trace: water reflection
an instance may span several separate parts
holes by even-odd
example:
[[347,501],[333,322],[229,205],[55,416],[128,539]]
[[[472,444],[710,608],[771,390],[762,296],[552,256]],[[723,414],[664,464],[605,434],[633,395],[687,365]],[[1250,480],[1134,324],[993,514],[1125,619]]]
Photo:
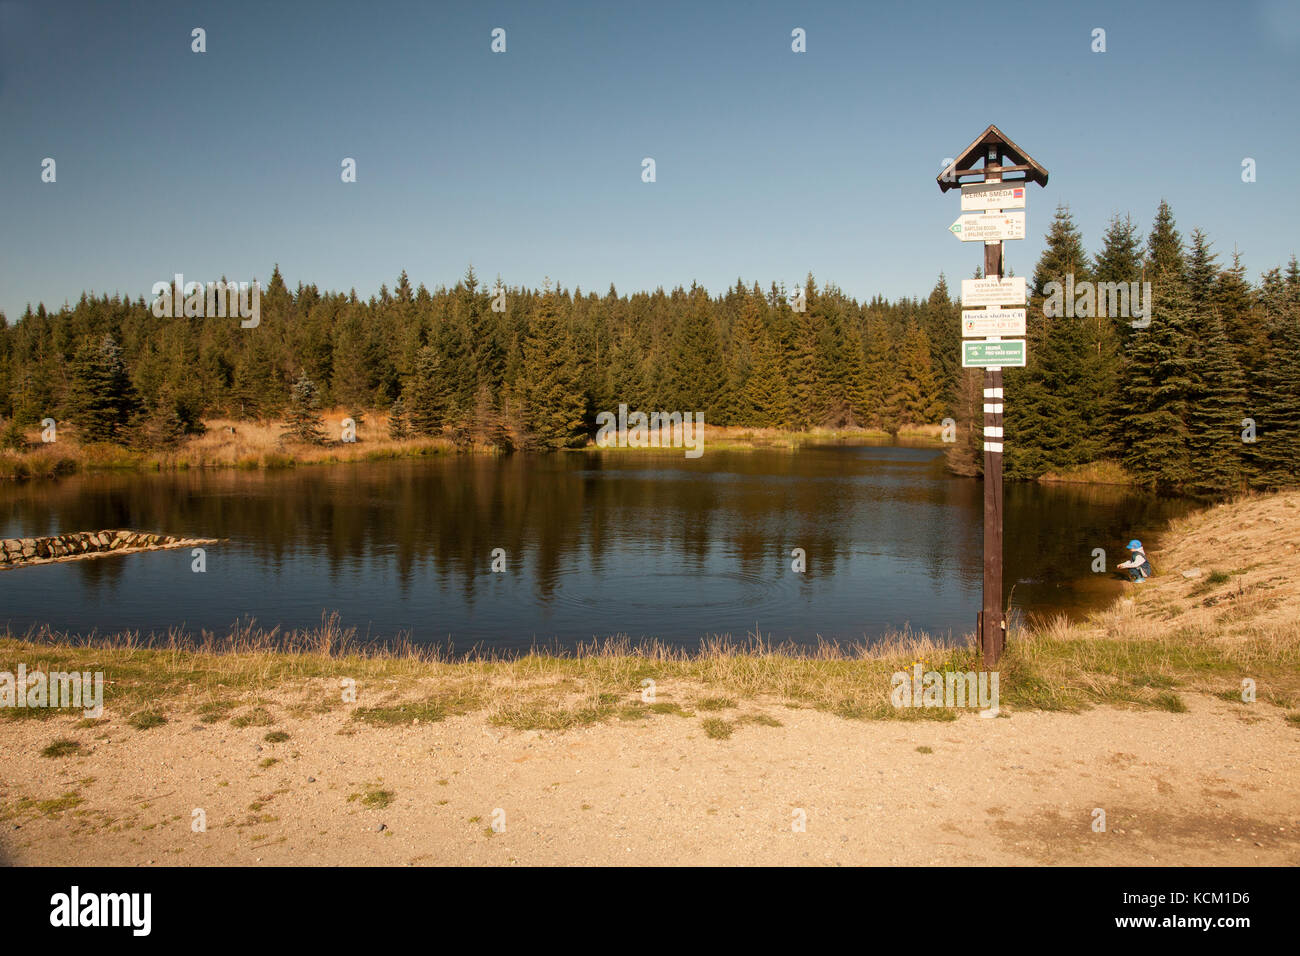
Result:
[[[1,619],[17,630],[44,623],[77,631],[162,630],[177,624],[221,632],[242,615],[292,627],[312,626],[327,609],[374,637],[408,630],[418,639],[516,648],[538,641],[567,643],[620,633],[694,644],[705,634],[758,632],[778,640],[863,640],[906,625],[939,634],[970,629],[980,600],[981,485],[944,474],[936,449],[881,446],[828,446],[792,452],[710,452],[700,459],[621,452],[540,457],[464,458],[300,468],[281,472],[187,472],[165,475],[99,474],[0,487],[0,524],[6,537],[123,526],[224,540],[209,550],[206,574],[192,573],[188,551],[83,561],[0,573]],[[1105,487],[1008,485],[1006,497],[1006,577],[1017,607],[1033,611],[1080,610],[1109,596],[1115,586],[1088,573],[1094,547],[1113,554],[1133,535],[1144,537],[1188,505]],[[505,549],[507,573],[491,573],[492,551]],[[794,548],[807,552],[806,574],[791,572]]]

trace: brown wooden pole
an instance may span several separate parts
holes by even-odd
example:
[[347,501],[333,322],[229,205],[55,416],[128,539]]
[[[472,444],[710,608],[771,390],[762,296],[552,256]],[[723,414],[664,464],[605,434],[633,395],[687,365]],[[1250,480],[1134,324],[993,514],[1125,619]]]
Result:
[[[1001,410],[1004,399],[1002,369],[997,368],[984,371],[984,460],[983,585],[980,644],[985,667],[997,665],[1003,650],[1006,626],[1002,607],[1003,549],[1003,480],[1002,471],[1003,415]],[[1003,273],[1003,242],[985,244],[984,275],[988,278],[1000,278]],[[996,147],[990,147],[987,164],[993,166],[998,160]],[[1001,176],[999,171],[986,175],[986,181],[1001,181]]]

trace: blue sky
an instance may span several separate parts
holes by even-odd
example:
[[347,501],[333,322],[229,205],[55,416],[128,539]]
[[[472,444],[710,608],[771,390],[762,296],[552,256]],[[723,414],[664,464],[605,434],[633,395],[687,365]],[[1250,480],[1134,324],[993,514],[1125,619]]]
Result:
[[[569,287],[628,291],[698,282],[717,292],[737,279],[797,282],[809,271],[859,297],[925,295],[939,272],[967,277],[980,261],[980,248],[946,233],[960,203],[933,183],[941,163],[994,122],[1051,171],[1048,188],[1030,193],[1027,240],[1008,244],[1007,261],[1020,275],[1031,271],[1055,204],[1069,202],[1093,251],[1111,213],[1131,211],[1145,234],[1159,199],[1170,200],[1182,232],[1205,228],[1223,259],[1238,245],[1252,276],[1300,251],[1296,167],[1300,149],[1300,3],[1290,0],[1233,4],[1138,2],[1088,4],[1002,3],[993,14],[964,3],[69,3],[0,1],[0,309],[15,320],[29,301],[58,306],[86,289],[142,295],[177,271],[192,280],[265,278],[276,261],[291,286],[303,281],[369,296],[405,268],[416,283],[452,284],[472,261],[480,275],[536,287],[547,275]],[[492,28],[507,29],[507,53],[489,52]],[[357,183],[340,182],[342,158],[357,159]],[[207,30],[207,53],[190,52],[193,27]],[[641,182],[642,157],[656,159],[657,182]],[[1242,158],[1257,160],[1257,182],[1241,182]],[[39,179],[44,157],[57,161],[57,183]],[[807,31],[807,53],[790,51],[795,26]],[[1106,29],[1107,53],[1090,51],[1095,27]]]

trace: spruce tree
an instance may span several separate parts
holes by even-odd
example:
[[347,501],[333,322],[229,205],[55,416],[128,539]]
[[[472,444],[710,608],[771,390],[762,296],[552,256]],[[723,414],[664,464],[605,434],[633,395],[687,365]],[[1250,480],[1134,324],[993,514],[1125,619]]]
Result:
[[874,317],[868,319],[864,346],[865,356],[862,392],[867,396],[868,410],[867,424],[893,435],[898,432],[900,413],[898,391],[899,365],[897,359],[897,345],[891,337],[883,319]]
[[1145,278],[1154,284],[1164,281],[1180,283],[1184,280],[1185,260],[1183,241],[1177,229],[1172,211],[1167,201],[1162,199],[1158,207],[1152,230],[1148,238],[1145,257]]
[[1245,410],[1244,380],[1218,315],[1210,311],[1200,324],[1200,334],[1192,349],[1196,388],[1195,397],[1189,404],[1187,426],[1193,473],[1190,483],[1191,490],[1212,494],[1225,494],[1240,490],[1244,480],[1242,422]]
[[370,407],[374,404],[379,365],[377,351],[368,336],[360,315],[352,310],[335,324],[331,354],[330,392],[335,401],[354,408]]
[[1244,382],[1234,351],[1228,343],[1217,308],[1219,271],[1207,237],[1199,229],[1192,232],[1192,242],[1184,263],[1188,303],[1187,346],[1190,352],[1191,390],[1188,397],[1187,427],[1193,474],[1190,485],[1195,490],[1211,493],[1223,493],[1237,488],[1241,481],[1243,444],[1240,440]]
[[1266,357],[1246,409],[1246,415],[1256,421],[1256,440],[1246,447],[1247,458],[1257,485],[1268,488],[1287,486],[1300,482],[1300,297],[1297,293],[1300,284],[1289,289],[1279,270],[1274,268],[1264,275],[1260,295],[1260,309],[1266,334]]
[[581,391],[582,370],[571,332],[559,316],[556,292],[543,296],[531,318],[523,347],[520,394],[524,426],[528,442],[543,448],[561,449],[582,443],[587,398]]
[[961,322],[960,307],[952,301],[945,275],[941,273],[925,305],[925,328],[931,344],[931,359],[935,374],[936,384],[945,414],[951,413],[957,405],[958,381],[961,371]]
[[937,424],[942,416],[943,406],[940,399],[931,362],[931,353],[929,339],[925,331],[917,325],[911,325],[908,330],[899,355],[899,372],[897,380],[898,418],[900,424],[925,425]]
[[756,389],[750,386],[754,373],[757,354],[766,335],[765,325],[758,301],[746,296],[741,304],[739,315],[732,328],[732,344],[730,352],[728,393],[733,397],[730,419],[732,424],[744,427],[758,427],[761,415],[756,398]]
[[132,427],[134,444],[147,450],[171,449],[178,445],[185,436],[187,427],[175,395],[167,387],[148,411],[138,416]]
[[1154,288],[1152,323],[1148,327],[1135,330],[1130,345],[1124,386],[1126,412],[1121,425],[1125,444],[1124,465],[1142,483],[1163,489],[1174,489],[1190,485],[1195,475],[1189,439],[1190,404],[1199,389],[1192,370],[1193,357],[1186,331],[1190,323],[1190,306],[1183,281],[1170,274]]
[[454,397],[453,377],[444,371],[444,351],[435,344],[423,346],[417,353],[413,372],[401,397],[404,414],[413,433],[423,437],[432,437],[440,435],[448,419]]
[[76,354],[70,369],[69,385],[65,403],[65,416],[79,428],[83,440],[90,442],[121,442],[126,440],[128,423],[141,405],[124,363],[121,349],[112,335],[106,335],[97,342],[87,338]]
[[[1109,289],[1120,285],[1131,292],[1135,282],[1140,294],[1143,269],[1142,246],[1137,227],[1129,214],[1122,217],[1115,215],[1111,219],[1103,236],[1103,247],[1094,260],[1093,278],[1097,285],[1098,316],[1097,321],[1098,375],[1104,428],[1107,434],[1105,455],[1118,458],[1122,452],[1122,444],[1118,436],[1119,425],[1124,413],[1122,382],[1123,378],[1123,357],[1132,332],[1137,304],[1130,301],[1129,315],[1111,315]],[[1103,297],[1105,301],[1107,316],[1101,316]]]
[[[1063,469],[1096,460],[1105,450],[1104,397],[1104,358],[1096,318],[1071,314],[1081,302],[1068,302],[1069,290],[1093,279],[1082,237],[1067,206],[1058,206],[1031,282],[1027,324],[1027,366],[1004,370],[1005,404],[1005,434],[1004,469],[1009,477],[1036,477],[1047,471]],[[1059,282],[1061,290],[1048,287]]]
[[1253,382],[1262,368],[1267,348],[1267,334],[1255,311],[1255,297],[1239,252],[1234,250],[1232,265],[1219,274],[1215,290],[1215,309],[1221,320],[1224,332],[1248,383]]
[[319,444],[324,443],[323,422],[319,414],[320,401],[317,387],[303,370],[292,388],[286,422],[287,430],[283,435],[310,444]]
[[788,384],[781,366],[779,346],[764,327],[754,346],[751,371],[737,400],[738,407],[745,410],[747,421],[740,423],[756,427],[779,428],[785,426],[790,416]]
[[810,428],[817,416],[817,372],[815,332],[805,313],[795,313],[782,298],[776,308],[778,333],[781,342],[783,362],[789,391],[787,427],[803,430]]
[[233,402],[236,415],[240,418],[272,418],[279,414],[284,406],[283,394],[284,386],[272,345],[264,335],[256,333],[237,359],[234,373]]
[[1147,244],[1143,274],[1153,290],[1153,309],[1148,326],[1130,331],[1121,368],[1121,403],[1118,432],[1126,467],[1143,483],[1163,488],[1175,488],[1190,485],[1196,472],[1189,442],[1189,416],[1200,386],[1194,373],[1193,331],[1197,322],[1186,280],[1186,256],[1169,204],[1162,199]]
[[690,304],[683,312],[673,332],[671,357],[665,370],[664,384],[668,409],[686,413],[703,412],[708,421],[714,420],[726,392],[726,374],[708,295],[702,288],[693,287],[690,296]]
[[402,396],[398,396],[393,402],[390,408],[388,424],[389,438],[400,441],[409,438],[411,433],[405,400]]

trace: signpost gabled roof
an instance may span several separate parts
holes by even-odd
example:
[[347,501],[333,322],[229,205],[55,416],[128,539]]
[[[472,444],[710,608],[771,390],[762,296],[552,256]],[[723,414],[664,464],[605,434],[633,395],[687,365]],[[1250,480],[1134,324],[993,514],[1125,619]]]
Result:
[[[995,125],[991,125],[939,173],[936,179],[942,192],[961,185],[961,177],[979,175],[981,179],[970,182],[983,181],[986,173],[995,172],[1002,174],[1010,172],[1024,172],[1026,182],[1035,182],[1044,187],[1048,180],[1048,171],[1007,137]],[[997,148],[997,163],[989,159],[989,147]],[[987,164],[982,167],[975,167],[981,159]]]

